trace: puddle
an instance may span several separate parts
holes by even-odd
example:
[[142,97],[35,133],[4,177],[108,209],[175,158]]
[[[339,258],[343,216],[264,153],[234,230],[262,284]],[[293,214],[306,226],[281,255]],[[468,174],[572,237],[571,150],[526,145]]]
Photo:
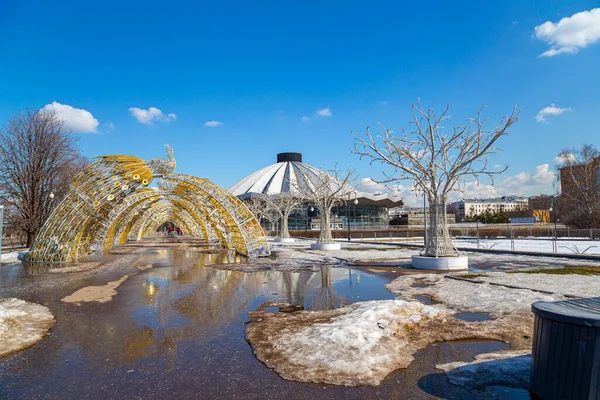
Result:
[[[250,273],[212,268],[211,265],[240,260],[230,253],[209,254],[198,252],[184,252],[145,243],[147,250],[139,262],[119,269],[100,270],[92,275],[23,274],[24,268],[5,268],[0,271],[2,295],[27,292],[28,300],[47,305],[56,316],[56,324],[49,335],[34,347],[0,360],[0,385],[3,398],[36,398],[40,396],[39,388],[44,387],[43,397],[52,398],[192,398],[201,395],[212,400],[235,398],[302,398],[306,399],[385,398],[481,398],[466,389],[452,386],[435,368],[436,364],[453,361],[470,361],[476,353],[503,350],[507,345],[493,342],[443,343],[432,345],[417,354],[409,369],[392,372],[379,387],[360,387],[354,388],[305,384],[284,380],[257,360],[246,340],[245,331],[248,313],[266,302],[281,303],[268,310],[283,312],[287,311],[329,309],[360,301],[392,299],[396,297],[383,287],[396,275],[376,273],[352,268],[324,267],[317,271],[261,271]],[[83,287],[104,287],[117,281],[123,278],[111,300],[103,304],[90,302],[79,308],[60,300]],[[125,280],[123,274],[132,272],[132,267],[136,273]],[[282,303],[294,305],[287,308]]]
[[465,321],[469,322],[473,322],[482,321],[492,320],[492,319],[488,313],[477,313],[463,312],[458,314],[454,315],[454,318]]

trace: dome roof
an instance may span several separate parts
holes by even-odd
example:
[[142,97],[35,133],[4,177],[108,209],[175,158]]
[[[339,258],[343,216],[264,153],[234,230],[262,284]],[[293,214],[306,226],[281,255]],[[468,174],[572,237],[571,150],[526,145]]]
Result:
[[[324,171],[303,163],[301,153],[279,153],[277,156],[277,163],[268,166],[242,179],[229,188],[229,192],[242,199],[246,199],[258,193],[268,195],[275,195],[288,192],[298,192],[293,188],[301,185],[307,186],[312,190],[316,185],[312,183],[318,182]],[[367,193],[356,190],[354,195],[361,205],[370,205],[389,208],[402,205],[402,198],[398,196],[393,196],[386,193],[376,194]],[[332,184],[335,184],[336,180],[331,180]]]
[[[277,163],[268,166],[244,178],[229,188],[229,192],[236,196],[241,196],[247,193],[260,193],[268,195],[274,195],[287,192],[297,192],[293,188],[298,185],[316,181],[323,172],[323,171],[309,165],[302,163],[302,155],[298,153],[279,153],[277,156]],[[310,188],[313,185],[308,184]]]

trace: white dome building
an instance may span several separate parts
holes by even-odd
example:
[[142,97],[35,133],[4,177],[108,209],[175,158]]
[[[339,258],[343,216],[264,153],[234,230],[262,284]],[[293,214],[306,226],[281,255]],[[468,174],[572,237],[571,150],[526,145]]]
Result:
[[[271,196],[291,192],[298,192],[293,188],[301,185],[313,187],[309,182],[315,182],[323,172],[323,171],[302,162],[302,153],[277,153],[277,162],[259,170],[242,179],[229,188],[229,192],[243,200],[259,195],[267,195]],[[356,191],[356,201],[352,201],[348,204],[333,208],[332,229],[363,229],[388,228],[388,209],[402,205],[402,198],[385,194],[374,194]],[[319,229],[320,220],[316,209],[309,205],[299,208],[289,219],[290,230]]]

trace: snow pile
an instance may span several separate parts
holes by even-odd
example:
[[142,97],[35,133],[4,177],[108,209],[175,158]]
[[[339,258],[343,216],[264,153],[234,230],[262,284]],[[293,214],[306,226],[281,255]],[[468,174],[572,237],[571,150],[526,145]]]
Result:
[[[327,323],[317,323],[301,330],[292,335],[286,343],[286,353],[292,362],[302,365],[304,360],[309,362],[303,367],[320,368],[370,375],[372,371],[391,361],[394,355],[379,352],[374,349],[385,344],[383,339],[395,335],[399,328],[418,324],[424,319],[436,317],[441,314],[441,310],[415,302],[408,302],[400,300],[385,300],[360,303],[356,304],[351,311],[333,319]],[[346,357],[347,353],[354,353],[353,357]],[[307,348],[310,353],[307,357]]]
[[20,252],[14,251],[16,252],[12,252],[2,253],[0,256],[0,263],[3,264],[11,264],[20,262],[18,258]]
[[391,371],[408,366],[413,359],[413,354],[424,345],[416,345],[411,338],[420,325],[430,320],[443,318],[448,312],[442,308],[398,300],[385,300],[358,303],[331,311],[301,311],[289,313],[276,313],[261,311],[250,313],[252,321],[247,328],[247,336],[257,357],[268,366],[274,369],[284,378],[304,382],[319,382],[342,385],[376,385]]
[[436,368],[440,369],[446,372],[448,378],[451,383],[473,389],[478,389],[493,385],[504,386],[519,388],[528,388],[530,381],[530,373],[532,358],[530,352],[522,351],[517,352],[495,353],[483,354],[476,356],[476,360],[470,363],[460,362],[455,362],[446,364],[436,365]]
[[54,317],[48,308],[38,304],[28,302],[14,298],[9,298],[5,299],[0,299],[0,357],[3,357],[31,346],[40,341],[55,323]]
[[516,273],[510,274],[495,272],[497,273],[487,273],[486,276],[477,277],[478,280],[506,285],[511,285],[536,290],[540,290],[564,295],[568,295],[580,297],[595,297],[600,296],[600,276],[592,276],[572,274],[562,275],[558,275],[539,273],[532,273],[522,274]]

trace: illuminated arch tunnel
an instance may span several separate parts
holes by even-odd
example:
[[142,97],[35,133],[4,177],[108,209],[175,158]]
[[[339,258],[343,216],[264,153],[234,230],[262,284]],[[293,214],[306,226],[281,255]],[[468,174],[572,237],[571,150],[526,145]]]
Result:
[[[165,222],[172,221],[182,228],[187,234],[212,242],[219,241],[224,248],[234,249],[240,254],[253,258],[270,255],[269,248],[264,233],[255,217],[237,197],[206,179],[192,176],[172,173],[176,165],[172,150],[167,144],[168,160],[156,159],[147,162],[137,157],[122,155],[100,156],[74,179],[69,193],[53,212],[37,236],[29,254],[29,262],[68,262],[80,259],[95,251],[107,250],[131,240],[139,240],[152,234]],[[157,188],[148,188],[149,183],[158,178]]]

